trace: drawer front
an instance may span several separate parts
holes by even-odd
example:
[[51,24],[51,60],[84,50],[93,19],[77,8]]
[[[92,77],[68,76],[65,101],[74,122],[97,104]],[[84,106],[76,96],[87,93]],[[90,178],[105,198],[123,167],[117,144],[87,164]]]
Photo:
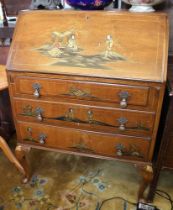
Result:
[[15,108],[17,116],[17,119],[26,121],[27,120],[39,122],[45,122],[51,124],[59,124],[67,126],[76,126],[74,127],[89,129],[89,130],[96,129],[103,131],[117,133],[117,132],[136,135],[151,135],[152,133],[155,115],[151,113],[145,112],[136,111],[103,107],[79,104],[75,104],[62,102],[46,102],[39,100],[33,101],[35,100],[15,99]]
[[43,125],[33,123],[29,123],[19,122],[18,126],[20,133],[19,140],[24,143],[39,145],[46,147],[55,148],[70,151],[95,155],[97,155],[127,159],[147,161],[149,146],[150,142],[142,138],[129,137],[114,135],[105,134],[97,132],[89,132],[81,130],[73,129],[62,127],[57,127],[53,126]]
[[36,98],[43,97],[54,97],[69,98],[67,99],[73,98],[82,100],[86,100],[99,101],[117,103],[122,108],[126,108],[128,105],[147,106],[148,103],[149,87],[123,85],[112,84],[81,81],[77,81],[58,79],[49,79],[43,78],[39,79],[32,77],[24,77],[17,76],[15,79],[15,94],[26,94]]

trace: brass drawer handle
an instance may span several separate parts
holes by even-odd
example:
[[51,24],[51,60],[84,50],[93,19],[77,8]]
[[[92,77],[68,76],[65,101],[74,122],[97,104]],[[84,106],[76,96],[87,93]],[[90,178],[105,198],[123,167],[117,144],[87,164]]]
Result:
[[120,101],[120,107],[122,108],[126,108],[128,104],[127,101],[129,97],[129,93],[126,91],[122,91],[119,93]]
[[43,109],[39,107],[38,106],[35,110],[36,119],[39,121],[43,121],[43,115],[42,117]]
[[47,136],[45,134],[41,133],[38,138],[39,138],[39,143],[41,144],[45,144],[45,143]]
[[93,112],[90,110],[87,111],[88,123],[91,124],[94,122],[93,116]]
[[125,124],[129,121],[125,118],[123,117],[121,117],[118,119],[119,125],[119,130],[123,131],[126,130]]
[[34,138],[33,135],[32,128],[30,127],[28,127],[26,128],[27,136],[22,140],[36,143],[45,144],[46,142],[47,135],[43,133],[40,133],[38,136],[38,138]]
[[122,143],[118,143],[117,145],[116,143],[116,155],[119,156],[131,156],[140,158],[144,158],[144,155],[143,154],[137,146],[133,144],[130,144],[128,150]]
[[37,83],[34,83],[32,86],[34,90],[34,93],[33,94],[35,98],[39,98],[40,97],[40,93],[41,85]]
[[119,156],[123,156],[125,150],[125,146],[122,144],[120,143],[116,145],[116,155]]

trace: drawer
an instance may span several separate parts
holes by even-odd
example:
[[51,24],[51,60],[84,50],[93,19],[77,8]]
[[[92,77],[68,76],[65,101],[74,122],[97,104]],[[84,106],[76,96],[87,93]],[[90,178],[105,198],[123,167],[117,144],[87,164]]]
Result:
[[153,126],[154,124],[155,114],[147,112],[129,110],[119,109],[108,107],[93,106],[85,104],[76,104],[64,102],[53,102],[38,100],[15,99],[14,101],[17,119],[26,121],[30,120],[31,121],[42,122],[50,124],[57,124],[67,126],[74,126],[78,128],[83,128],[91,130],[95,130],[108,132],[119,133],[124,133],[134,135],[148,135],[148,136],[152,134]]
[[34,123],[29,123],[19,122],[18,125],[20,136],[18,137],[21,142],[29,144],[38,145],[45,147],[55,148],[57,149],[70,151],[95,155],[106,156],[110,157],[136,160],[147,161],[148,153],[150,142],[144,138],[130,137],[125,136],[121,135],[116,135],[108,134],[97,132],[89,132],[77,129],[68,128],[45,125],[42,125]]
[[106,102],[117,103],[120,108],[126,108],[128,105],[147,106],[148,102],[149,92],[149,87],[114,84],[83,81],[75,81],[75,80],[43,78],[29,77],[16,76],[14,79],[15,85],[15,94],[24,94],[31,97],[41,98],[42,97],[48,97],[74,99],[100,101]]

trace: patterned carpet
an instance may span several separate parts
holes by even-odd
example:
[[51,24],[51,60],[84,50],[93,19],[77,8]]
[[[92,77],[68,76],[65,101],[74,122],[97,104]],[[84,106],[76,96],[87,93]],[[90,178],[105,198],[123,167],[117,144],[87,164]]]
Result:
[[[131,164],[121,163],[117,161],[112,161],[68,155],[58,154],[60,153],[32,150],[29,158],[32,164],[33,175],[31,181],[27,184],[21,184],[21,176],[16,169],[6,158],[0,150],[0,210],[136,210],[135,206],[125,202],[118,197],[121,197],[132,202],[136,202],[137,194],[140,178],[135,167]],[[159,185],[159,188],[169,193],[173,198],[173,175],[168,170],[162,173]],[[163,198],[156,196],[155,203],[161,210],[170,210],[170,203]]]

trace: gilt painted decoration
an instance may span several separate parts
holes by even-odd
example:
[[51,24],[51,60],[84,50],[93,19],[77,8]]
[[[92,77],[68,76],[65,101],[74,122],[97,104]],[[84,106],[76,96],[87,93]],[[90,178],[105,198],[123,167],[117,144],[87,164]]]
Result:
[[[51,120],[69,122],[75,123],[88,124],[98,126],[105,126],[109,127],[118,128],[121,130],[119,131],[125,131],[120,129],[122,124],[123,127],[127,121],[126,122],[122,122],[122,119],[125,119],[126,121],[126,118],[122,118],[117,119],[118,123],[112,124],[106,123],[106,122],[95,119],[94,114],[92,111],[88,111],[87,114],[87,119],[83,119],[76,117],[75,118],[74,111],[72,108],[69,108],[66,113],[62,113],[62,115],[58,116],[50,117],[42,116],[43,109],[39,107],[36,107],[35,109],[30,105],[26,105],[23,109],[22,113],[20,113],[20,115],[29,117],[33,117],[36,118],[40,114],[42,119],[47,120]],[[138,130],[145,131],[149,131],[151,130],[140,122],[135,122],[137,123],[133,126],[126,125],[125,129],[128,130]]]
[[68,66],[84,68],[108,69],[110,68],[105,65],[105,64],[111,62],[115,62],[119,60],[124,61],[126,61],[126,57],[120,54],[116,51],[116,45],[118,45],[118,40],[114,40],[112,36],[113,35],[108,34],[105,38],[104,42],[100,42],[100,45],[103,45],[104,50],[97,54],[93,54],[95,53],[89,55],[85,54],[85,50],[78,42],[75,32],[70,31],[66,31],[62,32],[54,31],[51,35],[49,43],[43,45],[36,49],[37,50],[42,54],[53,58],[57,58],[57,62],[56,60],[52,65],[64,66]]
[[20,19],[17,23],[15,34],[9,56],[11,61],[7,63],[7,69],[14,69],[20,71],[26,71],[42,73],[52,73],[89,76],[109,78],[140,79],[151,81],[161,81],[165,75],[163,72],[166,56],[162,59],[163,55],[166,55],[166,42],[163,38],[167,36],[163,27],[166,27],[165,21],[165,17],[161,18],[157,16],[149,16],[144,20],[143,15],[125,13],[121,13],[113,11],[94,11],[90,12],[86,11],[77,11],[71,10],[69,11],[48,11],[44,12],[40,11],[34,12],[32,10],[32,15],[28,12],[22,14]]

